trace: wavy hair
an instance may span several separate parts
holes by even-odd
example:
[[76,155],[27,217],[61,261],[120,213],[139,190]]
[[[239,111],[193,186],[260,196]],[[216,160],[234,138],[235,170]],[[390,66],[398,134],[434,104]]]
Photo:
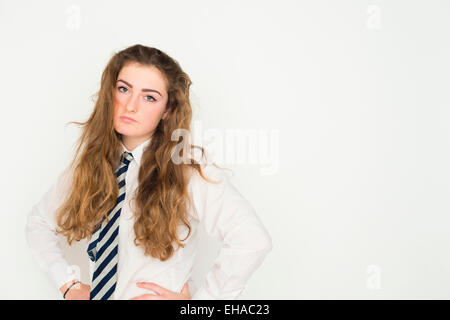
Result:
[[[192,83],[189,77],[181,68],[178,62],[159,49],[137,44],[116,53],[112,56],[102,74],[100,90],[95,94],[96,98],[94,110],[86,122],[68,122],[83,126],[82,133],[76,144],[75,155],[70,165],[73,177],[67,197],[56,213],[57,228],[56,232],[66,237],[69,244],[84,238],[91,238],[95,229],[115,205],[119,190],[115,174],[115,170],[122,154],[121,135],[115,130],[113,122],[113,93],[119,72],[124,65],[130,62],[136,62],[142,65],[156,67],[166,78],[168,98],[166,108],[170,109],[168,116],[160,121],[143,153],[138,175],[138,186],[133,199],[135,203],[133,210],[135,219],[134,228],[135,237],[134,244],[143,248],[144,254],[164,261],[170,258],[176,250],[174,243],[184,248],[183,242],[192,233],[187,214],[187,209],[190,202],[187,190],[190,169],[197,170],[203,179],[212,182],[203,175],[201,165],[193,159],[186,161],[188,154],[185,150],[201,149],[202,158],[206,151],[200,146],[191,145],[186,137],[180,136],[178,140],[172,140],[172,132],[177,129],[184,129],[189,133],[192,111],[189,96],[189,88]],[[180,142],[184,143],[181,152],[184,161],[176,165],[171,159],[174,149]],[[186,238],[180,241],[177,230],[179,224],[184,224],[189,230]]]

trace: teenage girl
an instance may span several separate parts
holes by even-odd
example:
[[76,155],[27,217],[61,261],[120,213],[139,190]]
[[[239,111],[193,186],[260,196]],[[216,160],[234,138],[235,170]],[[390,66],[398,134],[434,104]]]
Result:
[[[192,113],[189,97],[190,78],[181,68],[178,62],[159,49],[135,44],[113,55],[103,72],[94,110],[86,122],[74,122],[84,127],[77,145],[75,156],[69,167],[60,174],[57,180],[32,209],[27,220],[26,233],[27,241],[36,260],[66,299],[236,299],[242,292],[248,279],[261,264],[272,247],[271,238],[250,204],[230,182],[222,169],[205,161],[203,148],[196,146],[202,153],[197,157],[183,132],[189,132]],[[221,250],[200,288],[192,294],[188,285],[198,245],[198,231],[199,226],[222,243]],[[82,283],[78,275],[69,266],[58,243],[58,235],[66,237],[69,244],[87,238],[86,258],[90,261],[90,283]]]

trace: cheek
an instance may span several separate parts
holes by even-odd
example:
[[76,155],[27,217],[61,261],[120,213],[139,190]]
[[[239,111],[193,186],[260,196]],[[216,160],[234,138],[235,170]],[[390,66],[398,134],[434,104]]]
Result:
[[154,129],[154,127],[156,127],[160,120],[161,116],[161,112],[160,108],[149,108],[147,109],[143,109],[143,111],[141,115],[141,119],[145,119],[146,120],[142,122],[145,123],[145,127],[150,129]]
[[117,113],[121,105],[122,106],[124,103],[124,97],[122,97],[119,95],[115,94],[113,97],[113,102],[114,112]]

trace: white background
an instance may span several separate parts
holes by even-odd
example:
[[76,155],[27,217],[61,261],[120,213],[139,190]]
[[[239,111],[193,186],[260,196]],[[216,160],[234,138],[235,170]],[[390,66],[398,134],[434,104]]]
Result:
[[[278,133],[278,143],[272,145],[272,158],[277,160],[277,170],[268,176],[261,171],[267,165],[261,156],[256,163],[217,162],[233,170],[232,182],[250,202],[271,234],[274,248],[248,282],[243,298],[252,299],[450,299],[450,236],[449,232],[450,152],[450,1],[359,1],[355,0],[267,1],[0,1],[0,69],[2,166],[0,243],[2,255],[0,267],[0,299],[60,299],[60,293],[37,267],[26,245],[24,231],[27,214],[70,161],[79,130],[75,125],[65,126],[68,121],[85,121],[93,109],[91,97],[99,88],[101,73],[112,54],[136,43],[157,47],[176,59],[192,79],[191,94],[195,121],[200,121],[204,131],[214,129],[223,134],[230,129],[273,131]],[[204,243],[195,276],[201,281],[217,251],[218,245]],[[68,249],[68,256],[84,255],[74,247]]]

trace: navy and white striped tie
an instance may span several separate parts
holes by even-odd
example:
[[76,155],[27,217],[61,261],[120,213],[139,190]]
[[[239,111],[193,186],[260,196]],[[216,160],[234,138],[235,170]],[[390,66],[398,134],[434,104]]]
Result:
[[119,189],[119,194],[114,208],[108,214],[109,222],[104,219],[94,232],[88,247],[87,251],[89,258],[93,261],[95,265],[92,279],[90,297],[91,300],[107,300],[111,298],[116,286],[117,280],[118,246],[119,219],[125,194],[125,178],[129,163],[133,158],[132,154],[125,151],[122,155],[120,165],[116,173]]

